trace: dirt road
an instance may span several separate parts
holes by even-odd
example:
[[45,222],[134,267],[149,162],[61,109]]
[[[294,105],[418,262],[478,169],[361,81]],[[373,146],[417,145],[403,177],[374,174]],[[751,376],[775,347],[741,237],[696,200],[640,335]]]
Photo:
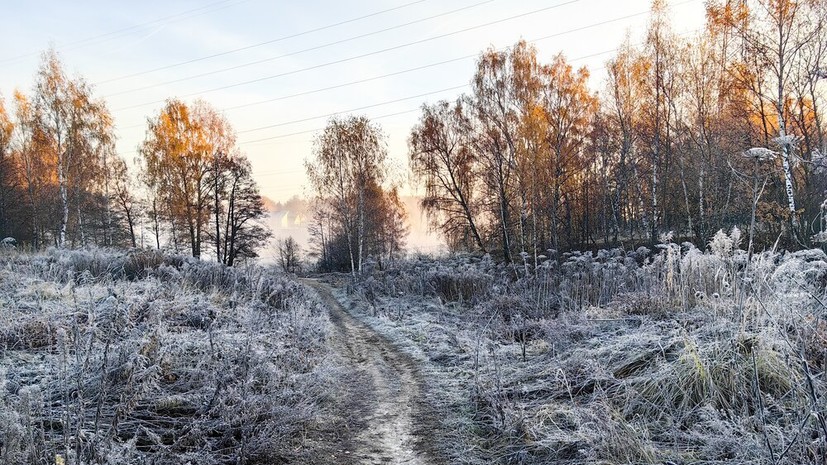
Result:
[[355,444],[354,461],[361,464],[395,464],[428,465],[436,463],[427,450],[428,444],[435,443],[423,435],[422,423],[432,419],[423,418],[422,384],[412,359],[397,349],[373,330],[350,315],[333,296],[327,284],[307,278],[303,282],[314,289],[329,310],[336,331],[331,341],[354,369],[364,373],[368,386],[342,386],[342,389],[364,389],[364,412],[357,412],[367,426],[354,439]]

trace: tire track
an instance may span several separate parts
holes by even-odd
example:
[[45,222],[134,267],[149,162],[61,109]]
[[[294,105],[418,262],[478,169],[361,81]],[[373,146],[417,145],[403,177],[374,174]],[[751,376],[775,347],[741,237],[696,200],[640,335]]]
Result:
[[[314,289],[329,311],[331,321],[336,329],[331,342],[356,370],[364,372],[370,381],[370,387],[362,386],[365,403],[368,407],[365,412],[360,412],[367,427],[354,438],[356,447],[354,460],[362,464],[389,464],[428,465],[433,463],[421,446],[430,442],[425,438],[418,437],[416,426],[417,408],[422,402],[422,386],[412,359],[400,351],[370,328],[350,315],[333,296],[328,286],[316,280],[304,279],[304,283]],[[343,386],[343,389],[357,389],[361,386]]]

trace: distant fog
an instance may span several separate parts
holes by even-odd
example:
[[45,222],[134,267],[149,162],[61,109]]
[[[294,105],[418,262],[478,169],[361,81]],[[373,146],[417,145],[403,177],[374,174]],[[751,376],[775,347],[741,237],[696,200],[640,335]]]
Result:
[[[312,208],[306,200],[296,197],[284,202],[277,202],[265,198],[265,205],[270,213],[266,221],[273,234],[271,242],[267,249],[261,251],[262,262],[269,263],[276,261],[277,256],[276,241],[292,236],[301,246],[304,258],[309,251],[309,241],[308,224],[312,216]],[[409,232],[406,242],[406,251],[433,254],[438,254],[445,251],[445,243],[439,235],[428,230],[427,219],[419,204],[419,197],[401,197],[407,213]]]

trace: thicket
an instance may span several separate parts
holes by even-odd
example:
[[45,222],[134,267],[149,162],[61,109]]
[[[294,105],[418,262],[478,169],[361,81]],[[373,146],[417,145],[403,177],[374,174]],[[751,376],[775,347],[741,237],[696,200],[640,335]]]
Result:
[[113,119],[105,101],[95,96],[93,87],[81,77],[69,77],[54,49],[43,54],[31,93],[15,92],[9,109],[0,95],[0,238],[10,237],[27,249],[40,251],[52,244],[58,248],[95,246],[136,248],[146,235],[157,249],[188,250],[194,258],[209,250],[217,260],[228,265],[256,257],[271,235],[261,222],[267,214],[247,156],[237,148],[235,131],[229,121],[207,103],[199,100],[189,104],[172,98],[147,123],[147,136],[139,148],[139,170],[131,169],[115,149],[116,133]]

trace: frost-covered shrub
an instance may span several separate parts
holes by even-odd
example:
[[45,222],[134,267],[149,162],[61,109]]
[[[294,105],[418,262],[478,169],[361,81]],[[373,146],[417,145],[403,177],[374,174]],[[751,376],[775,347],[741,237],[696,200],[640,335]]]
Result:
[[612,302],[612,308],[622,311],[625,314],[639,316],[646,316],[654,318],[668,318],[674,314],[673,310],[663,295],[643,292],[628,292],[618,295]]
[[680,299],[683,305],[684,309],[693,307],[700,300],[709,298],[732,297],[739,278],[737,274],[739,267],[734,259],[734,251],[729,251],[727,256],[716,253],[705,253],[691,246],[683,255],[680,262]]
[[173,265],[179,262],[180,258],[167,256],[156,250],[135,250],[126,254],[122,267],[118,272],[122,273],[123,279],[133,280],[142,279],[148,276],[149,272],[163,265]]
[[[598,252],[596,259],[591,252],[582,253],[574,252],[563,255],[567,258],[560,266],[557,279],[559,283],[556,290],[560,297],[564,310],[577,311],[590,306],[601,306],[606,304],[620,293],[638,290],[640,283],[639,267],[636,260],[627,260],[621,250],[614,250]],[[634,253],[641,256],[649,252],[640,251]]]
[[40,278],[65,283],[72,282],[82,284],[103,280],[136,280],[145,278],[153,270],[162,265],[172,266],[178,268],[185,262],[185,258],[165,255],[158,251],[137,249],[124,253],[119,251],[100,248],[65,250],[50,248],[45,253],[32,255],[18,253],[12,260],[20,263],[35,271]]
[[19,412],[15,409],[13,405],[9,405],[7,398],[7,393],[10,387],[7,384],[7,370],[0,366],[0,446],[0,460],[3,463],[24,463],[26,455],[26,429],[24,424],[24,420]]
[[228,267],[219,263],[190,260],[184,263],[177,272],[163,268],[158,271],[169,277],[179,275],[182,282],[203,292],[220,292],[228,295],[254,299],[257,302],[269,308],[281,310],[287,309],[289,305],[307,300],[306,290],[300,284],[275,269],[264,269],[256,266]]
[[709,248],[712,253],[713,254],[721,258],[728,258],[732,257],[735,251],[739,248],[741,240],[741,234],[736,225],[728,236],[723,230],[719,230],[713,237],[709,244]]
[[771,275],[772,282],[777,292],[787,293],[806,292],[823,292],[827,286],[827,255],[821,249],[810,249],[789,253]]
[[34,315],[19,319],[0,330],[0,346],[8,350],[38,350],[51,347],[55,342],[55,330],[54,325],[45,318]]
[[531,304],[518,296],[503,295],[495,297],[481,305],[481,320],[478,324],[489,328],[494,339],[502,338],[514,342],[526,343],[530,340],[543,338],[543,327],[536,322],[540,316]]

